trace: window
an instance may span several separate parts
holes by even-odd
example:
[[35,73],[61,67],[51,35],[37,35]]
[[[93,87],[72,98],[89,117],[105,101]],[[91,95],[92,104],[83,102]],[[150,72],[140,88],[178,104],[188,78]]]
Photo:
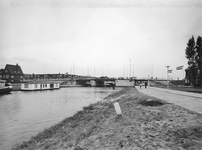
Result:
[[7,70],[5,70],[5,73],[7,73]]
[[24,84],[24,88],[28,88],[28,84]]
[[14,75],[11,75],[11,78],[14,78]]
[[37,88],[37,84],[35,84],[35,88]]

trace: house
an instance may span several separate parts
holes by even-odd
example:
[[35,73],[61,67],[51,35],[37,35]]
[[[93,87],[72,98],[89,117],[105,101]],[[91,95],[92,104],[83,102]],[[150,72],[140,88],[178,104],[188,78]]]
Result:
[[3,69],[2,78],[4,80],[6,80],[6,82],[15,83],[19,83],[22,79],[23,81],[23,76],[24,76],[23,72],[21,68],[18,64],[14,65],[6,64],[5,69]]
[[0,79],[2,79],[3,75],[4,69],[0,69]]

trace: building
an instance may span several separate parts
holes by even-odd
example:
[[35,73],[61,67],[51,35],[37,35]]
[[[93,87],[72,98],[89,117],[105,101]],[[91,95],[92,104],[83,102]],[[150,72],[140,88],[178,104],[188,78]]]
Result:
[[200,81],[201,83],[200,78],[200,71],[198,67],[198,65],[195,66],[197,67],[191,68],[187,68],[185,71],[186,76],[185,79],[185,84],[188,85],[196,86],[200,86]]
[[[24,74],[24,79],[27,80],[37,80],[52,79],[70,79],[83,78],[87,78],[87,76],[76,75],[65,73],[67,74],[59,74],[61,73],[55,74],[36,74],[32,73],[34,74]],[[90,77],[93,78],[95,77]]]
[[4,69],[0,69],[0,79],[2,79],[3,75]]
[[25,74],[24,77],[25,80],[37,80],[52,79],[63,79],[70,78],[70,76],[66,74],[59,74],[61,73],[55,74],[36,74],[32,73],[34,74]]
[[13,83],[18,83],[22,81],[23,80],[23,76],[24,76],[23,72],[20,66],[17,64],[16,65],[6,64],[5,69],[1,69],[0,74],[1,77],[2,75],[1,79],[6,80],[6,82]]

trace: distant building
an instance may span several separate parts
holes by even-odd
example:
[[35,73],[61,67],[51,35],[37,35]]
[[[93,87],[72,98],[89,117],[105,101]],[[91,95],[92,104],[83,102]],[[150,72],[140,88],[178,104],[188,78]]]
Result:
[[36,74],[32,73],[34,74],[24,74],[24,79],[27,80],[36,80],[51,79],[68,79],[66,78],[70,79],[81,78],[86,78],[86,76],[75,75],[66,73],[67,74],[59,74],[61,73],[55,74]]
[[22,81],[23,80],[23,76],[24,76],[23,72],[21,68],[18,64],[14,65],[6,64],[5,69],[1,69],[0,72],[0,76],[2,76],[1,79],[8,81],[6,82],[14,83],[18,83]]
[[[185,71],[185,75],[186,73],[185,78],[185,83],[186,85],[190,85],[195,84],[197,86],[201,85],[200,84],[200,71],[198,67],[198,65],[196,65],[196,67],[192,70],[191,68],[187,68]],[[192,72],[194,72],[194,75],[196,76],[193,76]]]
[[25,80],[31,80],[46,79],[64,79],[70,77],[66,74],[59,74],[61,73],[57,74],[36,74],[32,73],[34,74],[25,74],[24,77]]

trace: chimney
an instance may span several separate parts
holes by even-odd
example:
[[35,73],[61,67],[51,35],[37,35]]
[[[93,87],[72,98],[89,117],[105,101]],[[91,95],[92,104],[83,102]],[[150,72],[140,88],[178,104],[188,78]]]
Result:
[[16,72],[18,72],[18,62],[16,65]]

